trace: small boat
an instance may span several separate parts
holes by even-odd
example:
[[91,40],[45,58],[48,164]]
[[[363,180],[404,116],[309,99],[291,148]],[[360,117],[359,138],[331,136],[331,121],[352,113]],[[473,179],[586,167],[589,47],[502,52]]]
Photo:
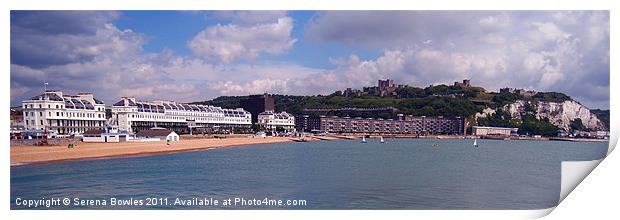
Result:
[[380,143],[385,143],[384,139],[382,138],[384,137],[380,137]]
[[362,139],[362,143],[367,143],[366,138],[365,140],[365,136],[363,136]]
[[439,147],[439,145],[437,144],[433,144],[432,147],[435,148]]
[[478,147],[477,141],[475,138],[474,141],[473,145],[474,147]]

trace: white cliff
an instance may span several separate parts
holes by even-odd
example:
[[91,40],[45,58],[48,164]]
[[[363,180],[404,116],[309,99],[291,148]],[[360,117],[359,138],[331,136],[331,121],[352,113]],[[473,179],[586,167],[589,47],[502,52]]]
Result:
[[588,108],[577,102],[572,100],[561,102],[526,101],[520,100],[513,103],[505,105],[502,109],[510,114],[514,119],[521,119],[521,115],[525,113],[527,104],[530,104],[535,111],[535,116],[539,119],[548,117],[551,123],[567,131],[570,129],[570,122],[578,118],[582,120],[583,125],[592,130],[608,130],[604,124],[600,121],[596,115],[591,112]]
[[477,113],[475,114],[474,119],[482,118],[486,118],[487,116],[492,115],[496,113],[496,110],[490,108],[486,108],[481,111],[483,112]]

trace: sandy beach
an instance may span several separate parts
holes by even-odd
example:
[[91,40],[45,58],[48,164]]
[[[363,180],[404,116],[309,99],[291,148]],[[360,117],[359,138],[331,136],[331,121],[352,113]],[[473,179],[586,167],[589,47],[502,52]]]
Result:
[[181,140],[177,142],[172,142],[168,146],[165,141],[151,142],[132,142],[110,143],[92,143],[76,142],[77,146],[72,149],[65,146],[11,146],[10,149],[11,166],[16,165],[34,163],[51,162],[69,160],[90,159],[120,157],[162,154],[200,150],[243,145],[291,142],[292,138],[278,137],[260,138],[240,137],[223,139],[211,138]]

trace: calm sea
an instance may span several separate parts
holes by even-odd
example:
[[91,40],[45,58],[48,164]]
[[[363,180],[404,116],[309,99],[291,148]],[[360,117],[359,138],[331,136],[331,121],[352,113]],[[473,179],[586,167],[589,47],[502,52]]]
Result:
[[[23,209],[28,207],[16,205],[16,199],[71,198],[70,206],[52,206],[48,209],[306,209],[542,209],[557,205],[560,191],[560,162],[566,160],[593,160],[603,158],[607,151],[607,142],[512,141],[478,140],[479,148],[472,147],[472,140],[406,139],[387,139],[384,145],[376,139],[370,139],[365,145],[358,140],[323,141],[300,143],[286,143],[248,146],[142,157],[61,162],[57,163],[24,165],[11,167],[11,209]],[[171,205],[139,206],[111,206],[109,202],[112,197],[116,199],[138,199],[153,198],[167,198],[170,204],[177,199],[210,198],[220,201],[220,206],[191,206]],[[222,202],[230,198],[282,200],[305,200],[306,206],[261,206],[243,205],[221,206]],[[87,206],[73,205],[75,198],[107,200],[106,206]]]

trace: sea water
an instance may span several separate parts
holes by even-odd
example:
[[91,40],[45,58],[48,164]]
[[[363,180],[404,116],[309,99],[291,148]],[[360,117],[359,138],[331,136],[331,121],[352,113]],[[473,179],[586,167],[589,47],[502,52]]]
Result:
[[[16,200],[70,199],[70,205],[44,206],[36,209],[542,209],[557,206],[560,192],[561,161],[572,160],[580,161],[601,159],[606,155],[608,142],[519,141],[477,140],[478,147],[473,146],[473,140],[461,139],[385,139],[385,144],[376,139],[368,139],[368,144],[357,140],[315,141],[241,146],[209,150],[151,156],[59,162],[16,166],[11,166],[11,209],[30,209],[34,208],[16,204]],[[246,204],[253,199],[273,201],[303,201],[304,205],[266,205]],[[149,197],[152,205],[110,205],[110,200],[133,202],[138,201],[146,202]],[[177,199],[185,203],[212,201],[210,205],[171,205]],[[221,205],[227,199],[244,199],[245,205]],[[107,204],[75,205],[74,201],[103,201]],[[213,205],[215,199],[220,206]]]

